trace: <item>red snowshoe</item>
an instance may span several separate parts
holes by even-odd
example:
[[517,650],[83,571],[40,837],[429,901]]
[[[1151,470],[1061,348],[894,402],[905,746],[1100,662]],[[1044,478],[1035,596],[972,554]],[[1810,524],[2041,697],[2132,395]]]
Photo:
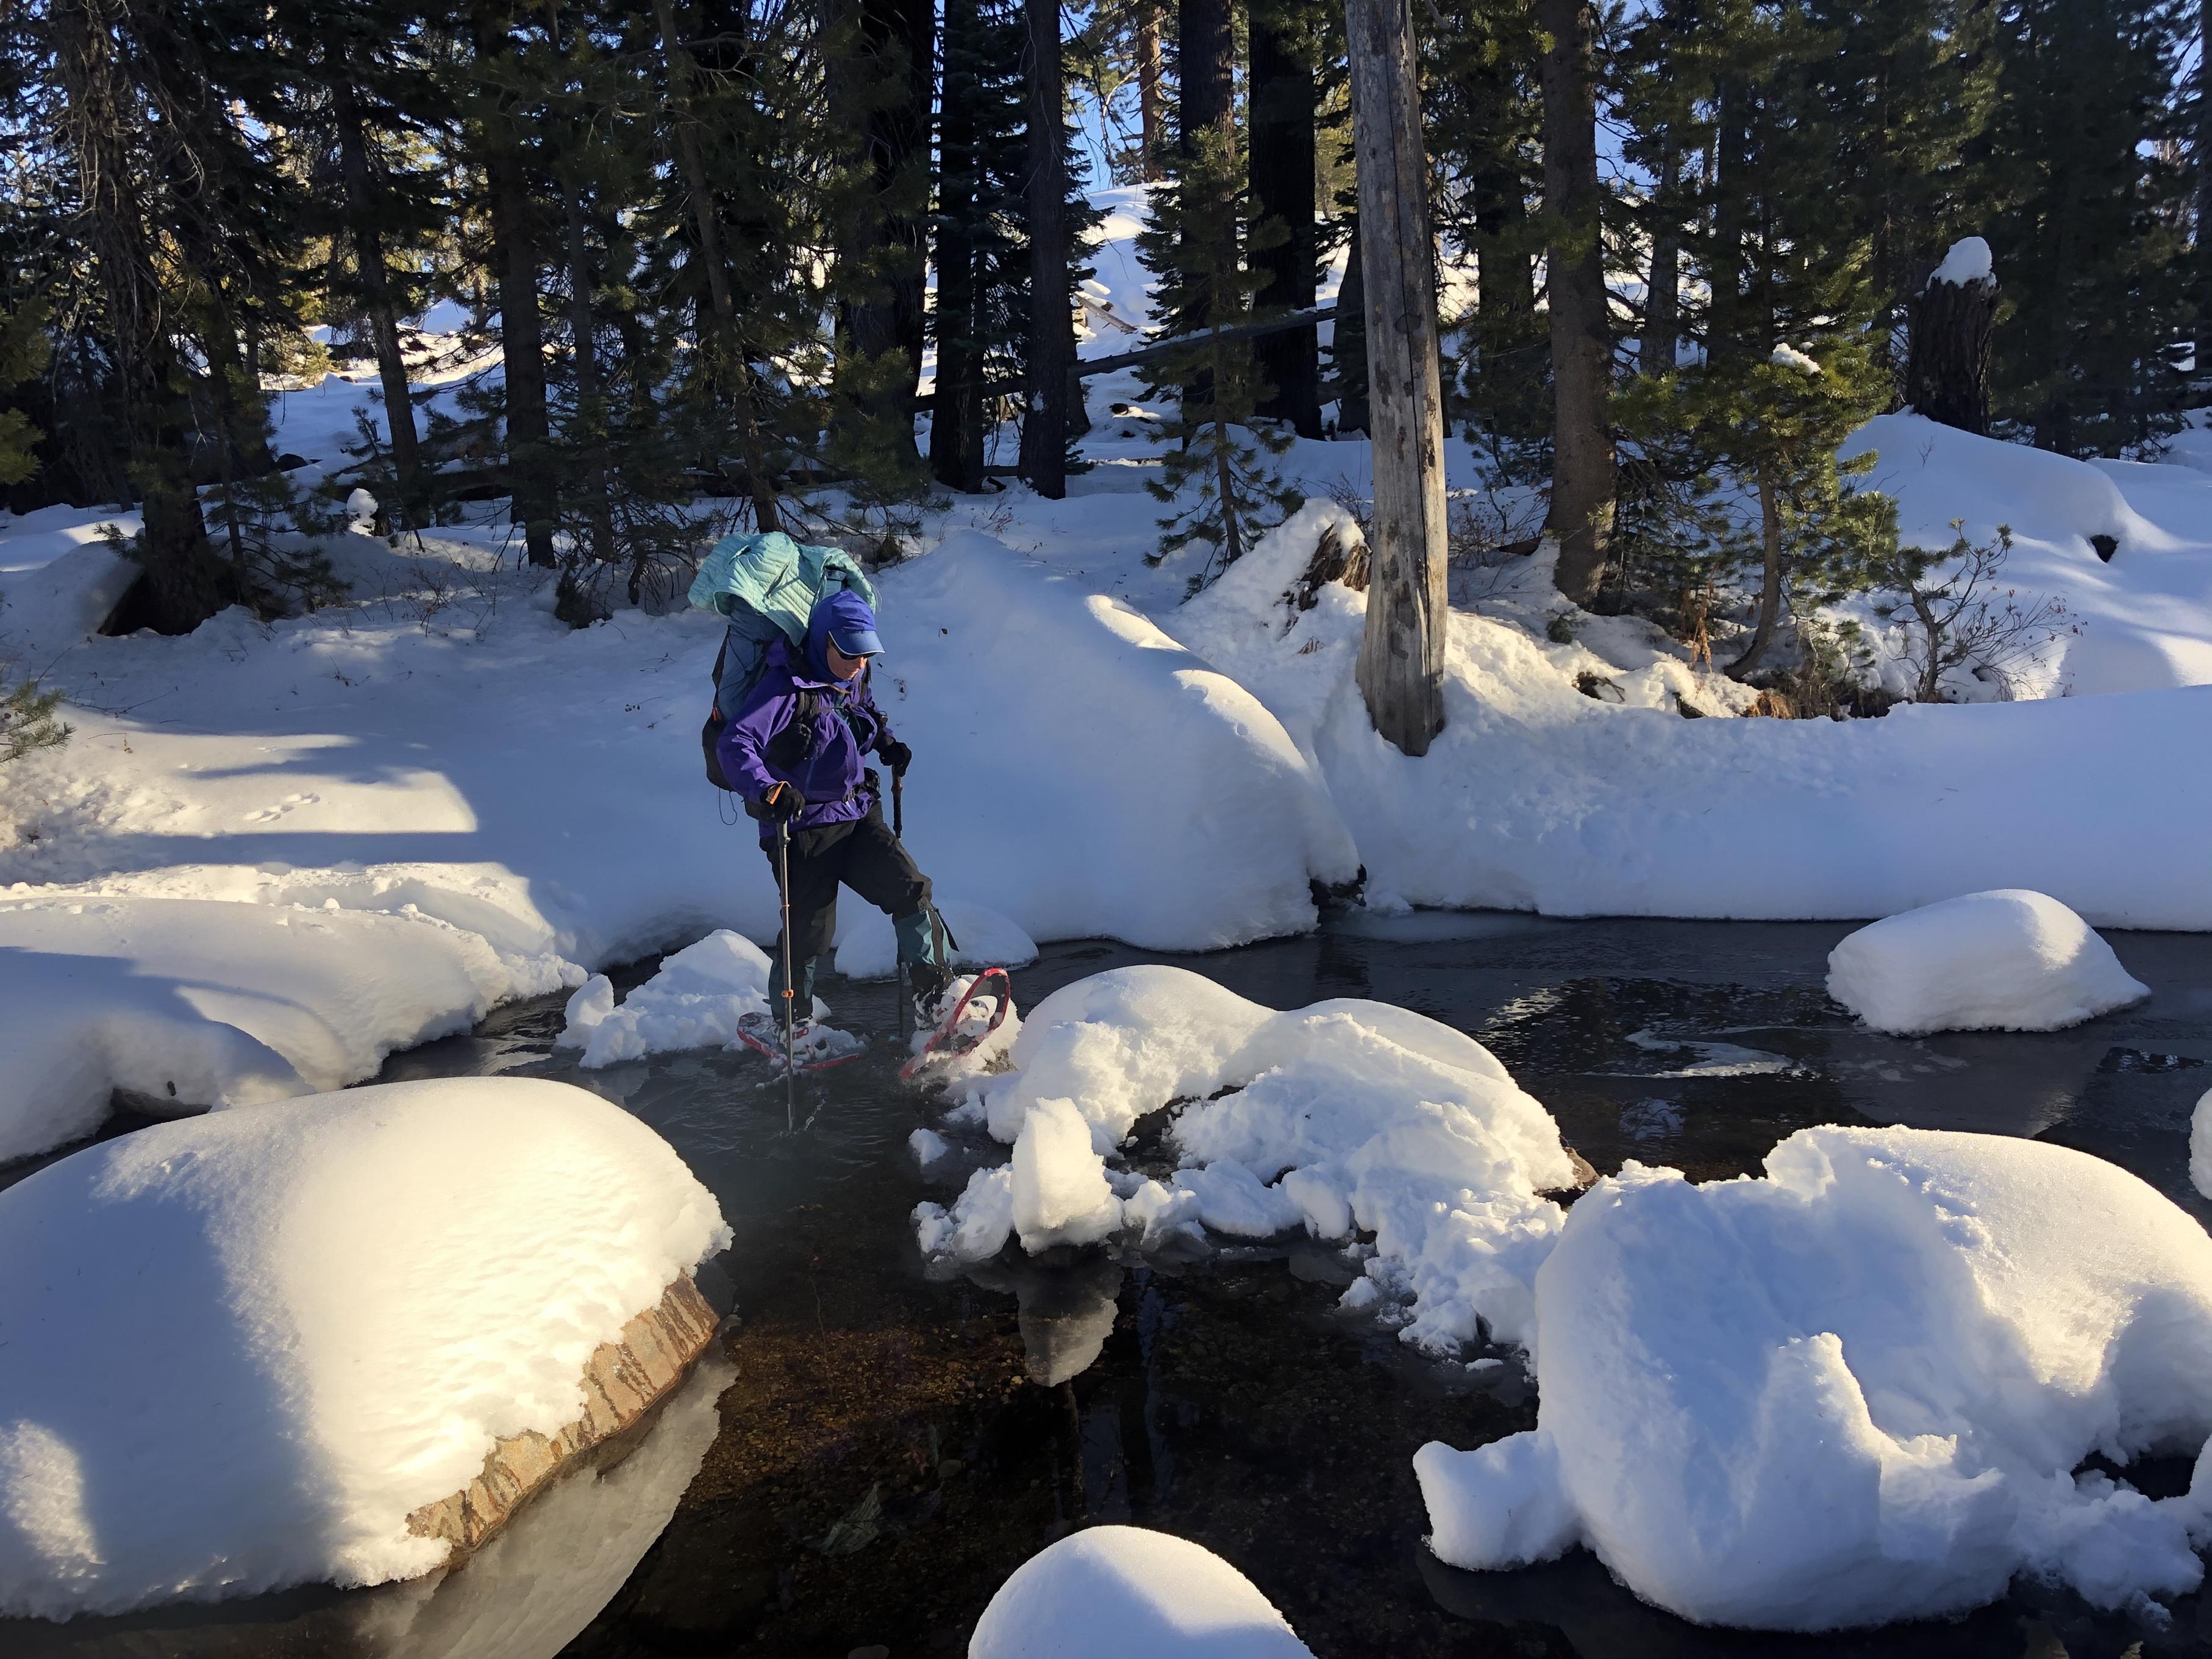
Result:
[[[1012,1006],[1010,978],[1004,969],[989,968],[976,974],[951,1007],[930,1032],[927,1040],[901,1066],[900,1081],[911,1082],[933,1059],[951,1058],[969,1052],[1001,1025]],[[977,1024],[981,1015],[978,997],[994,998],[995,1004],[986,1023]]]
[[[792,1046],[793,1070],[801,1074],[823,1071],[856,1060],[866,1048],[861,1041],[843,1031],[808,1022],[797,1025]],[[780,1024],[765,1012],[742,1015],[738,1023],[737,1036],[746,1046],[781,1068],[785,1061],[784,1034]]]

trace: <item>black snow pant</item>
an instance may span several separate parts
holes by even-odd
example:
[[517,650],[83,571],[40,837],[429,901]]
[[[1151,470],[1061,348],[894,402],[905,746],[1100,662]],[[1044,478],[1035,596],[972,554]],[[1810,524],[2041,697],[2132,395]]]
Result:
[[[864,818],[795,831],[790,836],[788,898],[792,960],[800,1010],[810,1008],[816,958],[829,951],[836,932],[837,896],[841,884],[898,921],[929,912],[932,885],[884,821],[878,799]],[[782,985],[782,940],[779,938],[771,977],[770,1005],[778,1007]],[[763,848],[774,872],[778,860],[778,846],[771,840]]]

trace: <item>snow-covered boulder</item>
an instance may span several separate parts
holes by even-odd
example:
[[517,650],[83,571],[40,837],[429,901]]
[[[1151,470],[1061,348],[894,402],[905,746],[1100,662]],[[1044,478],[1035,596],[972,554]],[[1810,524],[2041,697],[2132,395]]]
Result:
[[994,1596],[976,1626],[969,1649],[970,1659],[1311,1659],[1310,1652],[1275,1607],[1237,1570],[1196,1542],[1143,1528],[1107,1524],[1090,1528],[1057,1541],[1017,1569]]
[[715,1323],[687,1276],[730,1238],[714,1199],[667,1145],[636,1119],[585,1091],[547,1080],[479,1079],[392,1085],[227,1110],[156,1126],[75,1153],[0,1193],[0,1614],[64,1617],[179,1599],[210,1600],[316,1581],[350,1587],[411,1577],[444,1565],[579,1449],[634,1420],[710,1338]]
[[1768,1154],[1765,1176],[1692,1186],[1676,1172],[1632,1164],[1581,1198],[1537,1283],[1539,1427],[1469,1453],[1431,1443],[1415,1457],[1439,1557],[1462,1568],[1509,1567],[1584,1542],[1640,1596],[1692,1620],[1765,1628],[1816,1630],[1944,1614],[1991,1601],[2023,1570],[2064,1583],[2103,1607],[2191,1589],[2203,1576],[2191,1531],[2204,1525],[2212,1475],[2191,1497],[2155,1502],[2079,1467],[2089,1454],[2195,1451],[2212,1431],[2212,1242],[2196,1222],[2138,1178],[2087,1154],[2035,1141],[1953,1133],[1822,1127],[1797,1132]]
[[[723,928],[664,958],[654,975],[617,1006],[611,980],[595,974],[569,999],[556,1046],[582,1048],[580,1065],[591,1070],[654,1054],[733,1046],[738,1041],[738,1022],[746,1014],[769,1012],[770,963],[763,951],[739,934]],[[818,998],[813,1006],[817,1018],[828,1012]]]
[[[943,900],[936,906],[952,939],[951,964],[954,968],[1018,967],[1036,960],[1037,945],[1019,925],[995,910],[962,900]],[[884,913],[848,896],[842,900],[834,961],[836,972],[850,978],[889,978],[896,971],[896,942],[892,921]]]
[[2150,991],[2126,972],[2108,945],[2073,911],[2047,895],[2023,890],[1997,890],[1946,900],[1884,919],[1844,938],[1829,955],[1828,993],[1875,1030],[1900,1036],[1972,1030],[2051,1030],[2070,1026],[2146,998]]
[[580,973],[550,950],[511,950],[405,902],[389,911],[280,904],[73,892],[0,902],[0,1162],[30,1155],[90,1133],[106,1116],[118,1088],[179,1111],[283,1098],[338,1087],[374,1075],[387,1053],[466,1029],[500,1002],[573,984]]
[[[1007,1071],[968,1082],[970,1103],[994,1136],[1018,1145],[1012,1171],[978,1170],[950,1212],[927,1203],[915,1212],[921,1247],[973,1261],[997,1254],[1012,1231],[1058,1243],[1064,1224],[1091,1233],[1110,1212],[1099,1181],[1115,1186],[1123,1237],[1143,1246],[1203,1226],[1231,1237],[1263,1237],[1299,1227],[1334,1241],[1372,1232],[1377,1251],[1347,1304],[1365,1307],[1389,1290],[1402,1303],[1403,1340],[1442,1350],[1474,1338],[1484,1322],[1503,1340],[1525,1340],[1535,1275],[1564,1213],[1545,1194],[1577,1185],[1577,1170],[1549,1115],[1474,1039],[1414,1012],[1366,1000],[1335,1000],[1291,1012],[1274,1012],[1184,969],[1149,965],[1115,969],[1063,987],[1031,1010],[1007,1051]],[[1140,1116],[1182,1101],[1169,1140],[1182,1164],[1171,1186],[1085,1166],[1062,1139],[1078,1122],[1087,1126],[1092,1158],[1115,1153]],[[1052,1211],[1084,1218],[1038,1229],[1020,1218],[1024,1139],[1041,1146],[1040,1113],[1049,1120],[1053,1159],[1074,1192]]]

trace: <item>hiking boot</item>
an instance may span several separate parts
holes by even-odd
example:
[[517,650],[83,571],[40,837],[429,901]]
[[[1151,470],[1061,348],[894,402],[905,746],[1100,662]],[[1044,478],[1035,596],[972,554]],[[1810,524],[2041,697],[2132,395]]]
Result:
[[949,976],[933,964],[924,963],[909,963],[905,969],[907,988],[913,1012],[915,1030],[924,1032],[934,1030],[951,1010]]

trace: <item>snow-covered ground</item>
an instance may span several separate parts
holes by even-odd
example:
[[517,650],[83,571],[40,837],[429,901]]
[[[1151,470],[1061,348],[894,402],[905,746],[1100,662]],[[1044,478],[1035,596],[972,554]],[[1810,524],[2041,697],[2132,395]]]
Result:
[[480,1079],[394,1085],[210,1113],[82,1149],[0,1193],[0,1614],[59,1618],[179,1599],[210,1600],[309,1582],[362,1586],[424,1573],[447,1561],[447,1541],[410,1531],[410,1514],[466,1487],[498,1439],[531,1430],[550,1437],[583,1415],[586,1363],[681,1275],[730,1241],[714,1200],[660,1137],[623,1110],[577,1087],[541,1080]]
[[2069,1585],[2100,1607],[2136,1607],[2196,1588],[2203,1569],[2191,1546],[2212,1528],[2212,1458],[2187,1496],[2155,1501],[2081,1465],[2094,1452],[2121,1464],[2142,1452],[2195,1454],[2212,1431],[2212,1242],[2197,1222],[2136,1177],[2086,1153],[2005,1136],[1827,1127],[1798,1131],[1767,1156],[1765,1177],[1692,1186],[1674,1171],[1630,1164],[1579,1200],[1536,1284],[1539,1427],[1467,1453],[1431,1443],[1416,1458],[1439,1557],[1466,1568],[1515,1566],[1586,1544],[1640,1596],[1696,1621],[1810,1631],[1956,1612],[1995,1599],[2021,1571]]

